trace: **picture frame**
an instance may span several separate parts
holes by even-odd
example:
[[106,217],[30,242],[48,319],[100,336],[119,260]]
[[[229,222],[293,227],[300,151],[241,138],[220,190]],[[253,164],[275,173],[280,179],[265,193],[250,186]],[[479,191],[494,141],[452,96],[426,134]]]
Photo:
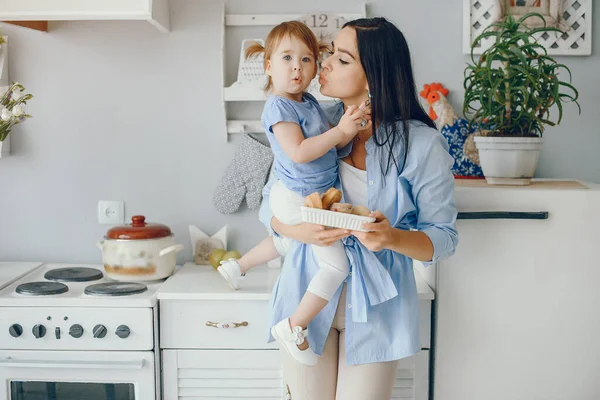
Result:
[[[564,4],[564,0],[495,0],[499,9],[497,20],[503,20],[509,14],[513,15],[516,20],[526,14],[534,12],[540,14],[544,17],[547,26],[555,27],[560,29],[565,32],[570,30],[570,26],[564,22],[562,17]],[[544,22],[538,18],[530,18],[524,22],[529,27],[534,28],[543,26]]]
[[[517,18],[531,11],[537,12],[546,18],[548,25],[552,24],[563,31],[562,33],[548,33],[540,34],[538,40],[547,50],[549,55],[588,56],[592,54],[592,26],[592,0],[540,0],[538,5],[536,0],[463,0],[463,54],[471,54],[471,45],[478,36],[491,24],[504,18],[509,12]],[[484,39],[473,50],[473,54],[480,54],[491,45],[490,39]],[[540,19],[530,18],[528,24],[542,23]]]

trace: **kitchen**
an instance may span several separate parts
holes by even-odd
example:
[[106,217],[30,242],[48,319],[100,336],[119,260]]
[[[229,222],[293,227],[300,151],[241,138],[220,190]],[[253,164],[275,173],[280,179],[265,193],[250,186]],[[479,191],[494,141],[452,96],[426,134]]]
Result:
[[[240,37],[234,32],[226,40],[226,59],[235,61],[221,65],[221,1],[198,1],[170,0],[170,33],[164,33],[145,21],[77,21],[51,22],[47,33],[1,23],[2,34],[9,36],[10,55],[9,60],[10,78],[24,83],[34,96],[27,109],[34,117],[14,130],[10,156],[0,160],[0,261],[41,261],[46,263],[99,264],[102,256],[96,245],[108,229],[97,221],[98,200],[123,200],[127,219],[141,213],[150,220],[167,224],[186,248],[177,256],[179,265],[193,260],[187,227],[194,224],[211,235],[227,224],[229,228],[228,248],[246,251],[267,234],[255,211],[245,207],[230,216],[216,213],[212,201],[213,192],[236,150],[240,137],[232,133],[226,141],[224,124],[227,117],[221,98],[223,69],[227,85],[235,80]],[[443,81],[455,92],[451,100],[460,110],[463,72],[466,58],[461,51],[462,7],[444,2],[421,1],[399,5],[391,0],[368,3],[368,15],[386,15],[401,27],[411,44],[417,82]],[[582,115],[567,110],[561,127],[549,129],[538,169],[538,178],[577,179],[586,182],[600,182],[599,167],[596,154],[600,141],[592,111],[599,102],[600,84],[594,77],[600,61],[596,50],[590,57],[568,57],[575,85],[581,90]],[[475,189],[467,188],[457,191],[458,211],[541,211],[570,213],[567,203],[575,201],[578,217],[568,229],[582,230],[576,223],[599,217],[593,201],[570,193],[559,207],[549,203],[556,196],[536,193],[470,196]],[[287,14],[322,10],[323,1],[286,2],[262,0],[258,2],[227,1],[227,12],[251,14],[260,6],[261,12]],[[569,265],[588,277],[580,310],[583,315],[594,310],[594,259],[585,256]],[[590,361],[572,374],[587,382],[577,398],[587,399],[599,386],[585,379],[598,364]],[[261,109],[258,104],[228,105],[227,112],[239,119],[254,119]],[[360,11],[360,4],[328,0],[326,8],[351,13]],[[586,338],[574,352],[585,352],[584,359],[600,354],[597,342]],[[533,249],[540,251],[551,242],[526,237]],[[420,271],[435,290],[435,270],[431,268]],[[468,226],[461,234],[461,244],[469,243]],[[597,325],[588,325],[589,336],[599,332]],[[447,263],[465,259],[461,252]],[[546,375],[531,371],[533,381]],[[596,28],[599,8],[593,10]],[[501,228],[514,229],[511,221]]]

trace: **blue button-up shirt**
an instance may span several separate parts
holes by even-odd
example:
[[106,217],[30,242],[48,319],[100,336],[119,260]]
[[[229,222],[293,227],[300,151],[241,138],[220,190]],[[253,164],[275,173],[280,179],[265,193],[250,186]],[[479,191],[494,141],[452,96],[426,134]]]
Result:
[[[346,358],[349,365],[395,360],[409,356],[420,351],[418,301],[412,258],[389,250],[371,252],[352,236],[344,240],[351,271],[346,280],[347,286],[346,306],[349,312],[346,321]],[[381,211],[395,228],[422,231],[430,238],[434,248],[434,258],[427,265],[449,256],[454,252],[458,239],[455,223],[457,214],[454,201],[454,180],[452,172],[453,158],[449,155],[447,142],[439,132],[417,121],[411,121],[408,153],[405,165],[400,174],[393,166],[385,176],[381,170],[381,161],[386,162],[389,150],[375,145],[371,137],[366,143],[366,158],[368,209]],[[270,305],[270,326],[293,314],[319,267],[310,246],[295,241],[286,256],[280,276],[274,287]],[[334,318],[342,287],[309,325],[308,341],[315,353],[321,355]],[[272,216],[268,206],[268,194],[275,180],[271,179],[263,191],[264,199],[259,218],[269,229]],[[332,123],[337,123],[342,112],[340,104],[328,112]],[[402,163],[404,142],[399,139],[393,152]],[[341,157],[347,155],[349,148],[339,153]]]

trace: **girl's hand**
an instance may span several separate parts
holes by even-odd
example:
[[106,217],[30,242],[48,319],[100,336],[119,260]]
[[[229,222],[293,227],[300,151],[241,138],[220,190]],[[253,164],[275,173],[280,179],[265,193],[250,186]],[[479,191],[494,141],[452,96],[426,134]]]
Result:
[[350,236],[350,232],[344,229],[325,229],[325,227],[321,225],[306,223],[302,223],[294,226],[283,224],[274,217],[271,224],[275,231],[282,235],[306,244],[326,247],[343,238]]
[[389,244],[393,241],[393,237],[395,230],[391,225],[388,219],[379,211],[374,211],[369,216],[376,218],[376,221],[372,223],[364,223],[363,228],[372,232],[352,231],[352,234],[368,249],[374,252],[389,248]]
[[365,112],[367,107],[364,101],[359,107],[353,105],[349,106],[344,114],[340,120],[337,126],[344,134],[349,137],[353,137],[357,134],[359,129],[367,123],[364,117]]

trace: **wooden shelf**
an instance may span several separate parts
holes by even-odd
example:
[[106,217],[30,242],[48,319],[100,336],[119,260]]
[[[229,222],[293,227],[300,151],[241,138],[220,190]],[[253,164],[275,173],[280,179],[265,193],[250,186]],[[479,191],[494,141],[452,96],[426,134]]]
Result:
[[46,32],[48,31],[48,21],[1,21],[3,22],[11,24],[16,25],[35,30]]

